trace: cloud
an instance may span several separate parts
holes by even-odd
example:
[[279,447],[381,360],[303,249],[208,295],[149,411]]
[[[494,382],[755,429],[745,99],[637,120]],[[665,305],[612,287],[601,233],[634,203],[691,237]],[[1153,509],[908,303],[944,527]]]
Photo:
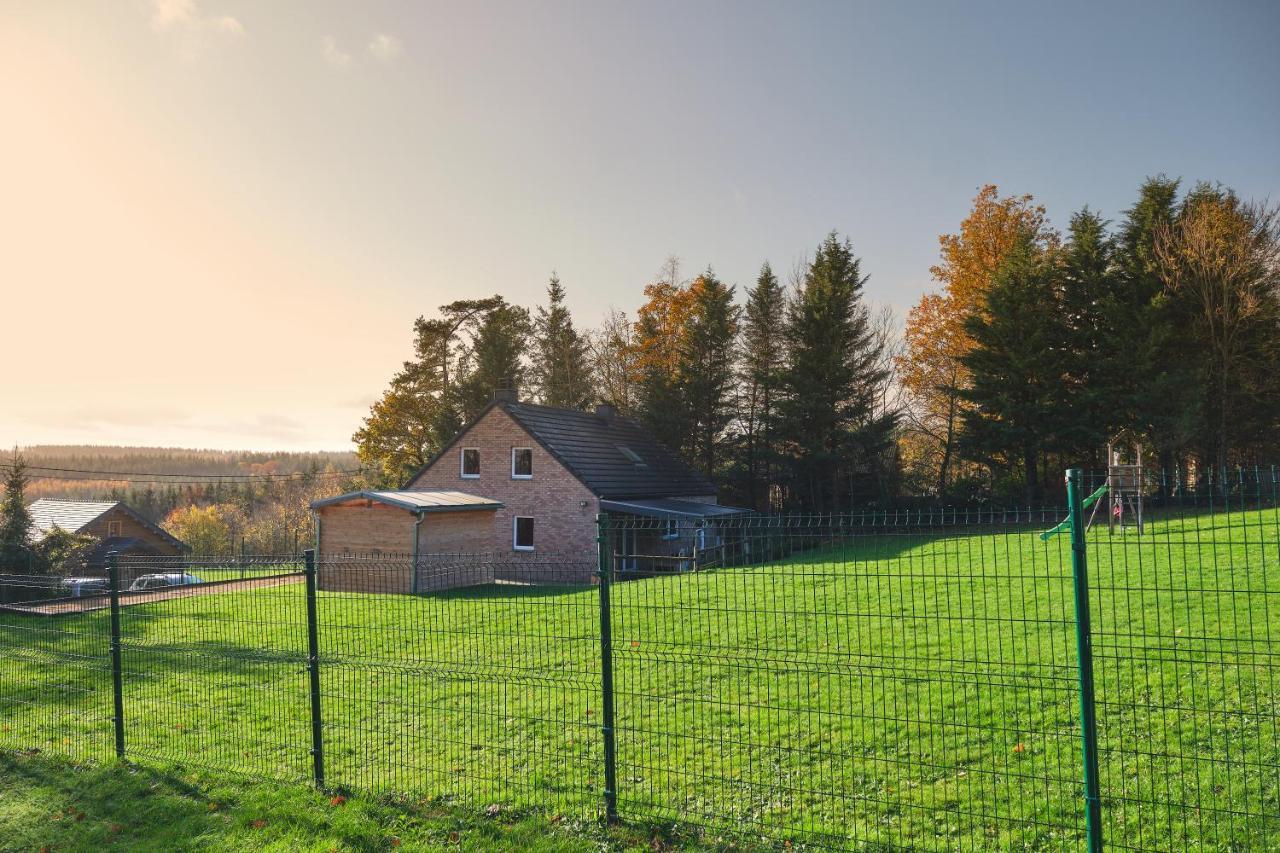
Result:
[[329,34],[321,38],[321,50],[325,61],[335,68],[345,69],[351,65],[353,60],[351,54],[345,52],[339,47],[335,38]]
[[245,34],[245,28],[239,20],[229,15],[205,15],[201,13],[196,0],[150,0],[151,17],[150,26],[155,33],[177,32],[189,35],[204,32],[210,32],[229,37],[237,37]]
[[394,36],[379,32],[369,43],[368,50],[378,60],[385,63],[390,63],[397,59],[403,52],[402,42]]

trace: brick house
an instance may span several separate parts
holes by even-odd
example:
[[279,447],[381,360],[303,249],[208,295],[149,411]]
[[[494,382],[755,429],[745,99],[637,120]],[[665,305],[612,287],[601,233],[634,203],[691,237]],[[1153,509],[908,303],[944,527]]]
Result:
[[[421,558],[459,548],[487,556],[495,579],[538,581],[591,582],[597,567],[597,514],[605,512],[620,520],[612,544],[621,570],[680,569],[691,566],[698,550],[719,545],[715,520],[747,511],[718,505],[715,486],[660,443],[637,422],[604,405],[591,412],[521,403],[513,392],[499,391],[492,402],[398,492],[358,493],[316,502],[321,558],[377,551],[413,552]],[[413,501],[434,500],[433,510],[412,510]],[[413,533],[405,532],[428,514],[432,517]]]
[[87,555],[86,564],[91,571],[105,570],[106,555],[113,551],[122,556],[170,557],[177,561],[189,550],[188,546],[122,502],[104,502],[39,499],[28,507],[32,518],[31,540],[39,541],[56,527],[69,532],[94,536],[100,543]]

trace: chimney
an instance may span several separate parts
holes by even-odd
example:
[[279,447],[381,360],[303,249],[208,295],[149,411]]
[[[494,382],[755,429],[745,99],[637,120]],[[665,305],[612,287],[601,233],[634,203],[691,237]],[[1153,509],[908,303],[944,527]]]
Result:
[[617,409],[614,405],[607,403],[603,403],[596,406],[595,412],[596,417],[606,423],[612,422],[618,413]]
[[494,392],[494,399],[496,402],[519,403],[518,392],[514,387],[510,388],[497,388]]

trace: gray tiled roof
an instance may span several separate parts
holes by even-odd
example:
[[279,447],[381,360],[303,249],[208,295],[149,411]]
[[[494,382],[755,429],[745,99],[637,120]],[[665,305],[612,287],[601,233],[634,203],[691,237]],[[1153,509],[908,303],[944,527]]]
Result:
[[[654,438],[650,432],[630,418],[618,415],[606,419],[591,412],[504,401],[496,403],[591,490],[601,497],[628,498],[690,496],[708,496],[716,493],[714,484],[684,462]],[[628,448],[642,463],[634,462],[622,448]]]

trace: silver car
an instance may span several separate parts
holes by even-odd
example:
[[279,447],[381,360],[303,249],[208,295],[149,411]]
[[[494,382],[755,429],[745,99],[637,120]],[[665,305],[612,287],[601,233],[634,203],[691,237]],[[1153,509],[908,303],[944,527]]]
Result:
[[173,573],[158,573],[141,575],[129,586],[129,591],[145,591],[176,586],[191,585],[203,583],[201,579],[191,573],[175,572]]

